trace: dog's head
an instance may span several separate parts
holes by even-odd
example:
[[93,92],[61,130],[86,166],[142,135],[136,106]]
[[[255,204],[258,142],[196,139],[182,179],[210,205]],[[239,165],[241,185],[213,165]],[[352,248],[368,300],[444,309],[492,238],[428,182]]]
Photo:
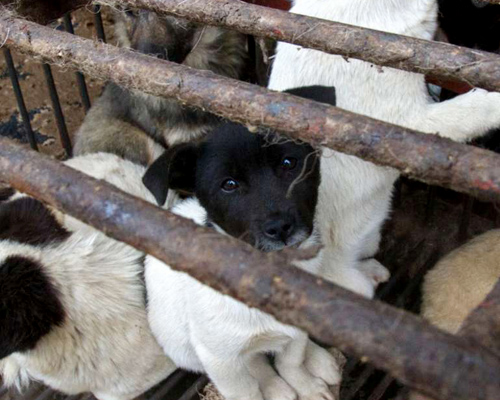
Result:
[[151,55],[166,60],[182,63],[192,47],[192,43],[197,31],[196,25],[186,20],[174,17],[164,16],[159,16],[154,12],[143,10],[129,10],[116,13],[116,33],[122,45],[133,49],[145,54]]
[[[165,202],[168,189],[195,195],[206,210],[208,221],[217,225],[228,234],[242,239],[263,250],[274,250],[297,244],[309,237],[312,232],[320,178],[318,154],[311,146],[302,142],[294,142],[274,133],[256,134],[250,132],[243,126],[233,123],[225,123],[214,131],[200,144],[189,143],[172,147],[149,168],[143,180],[161,205]],[[329,95],[329,104],[334,103],[334,88],[308,88],[290,90],[292,94],[319,98],[324,101]]]

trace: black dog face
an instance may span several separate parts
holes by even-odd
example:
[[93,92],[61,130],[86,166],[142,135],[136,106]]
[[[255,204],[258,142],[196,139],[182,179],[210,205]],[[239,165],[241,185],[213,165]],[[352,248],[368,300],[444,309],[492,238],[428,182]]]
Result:
[[[242,239],[262,250],[276,250],[297,244],[309,237],[312,232],[320,179],[318,154],[310,145],[300,142],[295,142],[275,134],[254,134],[242,125],[228,122],[216,129],[200,144],[184,144],[171,148],[150,167],[143,180],[160,204],[164,204],[168,188],[195,195],[208,213],[208,221],[216,224],[229,234]],[[291,94],[316,94],[323,100],[317,91],[311,88],[295,89]],[[334,96],[334,88],[328,88],[329,97]]]

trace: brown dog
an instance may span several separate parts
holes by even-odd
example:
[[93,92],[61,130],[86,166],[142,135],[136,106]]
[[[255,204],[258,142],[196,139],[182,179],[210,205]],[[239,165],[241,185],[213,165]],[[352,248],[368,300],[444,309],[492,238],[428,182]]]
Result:
[[[103,94],[91,109],[77,133],[75,141],[75,155],[98,152],[110,152],[137,163],[148,165],[163,152],[164,147],[177,143],[191,140],[200,136],[217,123],[217,118],[210,114],[183,106],[173,99],[165,99],[149,95],[139,91],[127,90],[111,82],[105,89]],[[228,31],[215,27],[201,26],[175,17],[160,17],[151,11],[130,12],[116,12],[116,31],[121,46],[128,47],[143,53],[198,69],[210,70],[218,74],[233,78],[241,78],[243,73],[246,60],[246,36],[236,32]]]

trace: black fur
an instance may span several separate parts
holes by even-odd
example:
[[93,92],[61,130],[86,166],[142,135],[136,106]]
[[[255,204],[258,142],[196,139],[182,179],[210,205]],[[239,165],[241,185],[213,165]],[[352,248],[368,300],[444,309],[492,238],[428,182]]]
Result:
[[57,291],[44,272],[42,266],[37,262],[28,258],[19,256],[9,256],[0,266],[0,359],[16,352],[26,351],[34,348],[40,339],[55,327],[63,324],[65,313]]
[[71,235],[65,228],[61,226],[47,207],[39,201],[35,199],[27,197],[8,202],[0,203],[0,240],[9,240],[31,245],[46,245],[52,243],[58,243],[67,239]]
[[0,189],[0,202],[6,201],[7,200],[14,195],[15,191],[14,189],[10,188],[2,188],[4,189]]
[[485,4],[479,7],[471,0],[439,0],[439,18],[440,26],[447,35],[450,43],[472,48],[476,48],[492,52],[499,52],[500,48],[500,5]]
[[[232,236],[239,237],[262,249],[275,250],[311,235],[319,183],[319,159],[313,148],[307,144],[292,141],[271,133],[259,135],[251,133],[242,125],[227,122],[216,129],[200,144],[186,144],[172,148],[151,166],[144,178],[144,183],[153,193],[161,205],[164,201],[168,188],[183,191],[193,191],[208,214],[208,218]],[[333,88],[315,86],[290,90],[289,93],[335,105],[335,93]],[[233,190],[226,183],[232,180],[238,187]]]
[[146,172],[143,178],[143,183],[151,192],[159,205],[163,205],[166,200],[169,188],[178,191],[182,194],[193,195],[194,191],[195,165],[198,152],[197,146],[190,144],[181,144],[171,148],[164,153],[154,162]]

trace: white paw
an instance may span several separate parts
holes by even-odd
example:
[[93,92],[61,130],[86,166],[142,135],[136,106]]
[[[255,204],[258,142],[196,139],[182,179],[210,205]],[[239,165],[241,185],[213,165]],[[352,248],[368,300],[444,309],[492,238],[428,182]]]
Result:
[[281,376],[298,394],[300,400],[335,400],[335,397],[329,389],[327,384],[321,379],[314,376],[306,369],[305,365],[301,365],[300,367],[281,366],[277,364],[278,370]]
[[316,377],[321,379],[331,386],[340,384],[341,376],[340,368],[336,360],[327,350],[322,348],[311,341],[308,345],[306,357],[304,364],[308,371]]
[[276,376],[271,379],[264,385],[262,385],[261,389],[265,400],[296,400],[298,396],[296,392],[279,376]]
[[390,272],[379,262],[375,258],[371,258],[366,260],[360,261],[357,266],[358,269],[369,279],[370,279],[375,288],[377,285],[386,281],[390,278]]
[[351,266],[344,268],[327,270],[322,277],[344,288],[352,291],[367,298],[373,298],[375,289],[375,286],[373,280],[369,278],[361,271],[356,267],[351,265]]
[[260,391],[252,394],[243,394],[236,396],[225,396],[221,395],[227,400],[264,400],[264,399]]
[[328,387],[326,383],[322,380],[316,377],[312,383],[312,388],[305,392],[299,393],[299,400],[335,400],[335,397]]

